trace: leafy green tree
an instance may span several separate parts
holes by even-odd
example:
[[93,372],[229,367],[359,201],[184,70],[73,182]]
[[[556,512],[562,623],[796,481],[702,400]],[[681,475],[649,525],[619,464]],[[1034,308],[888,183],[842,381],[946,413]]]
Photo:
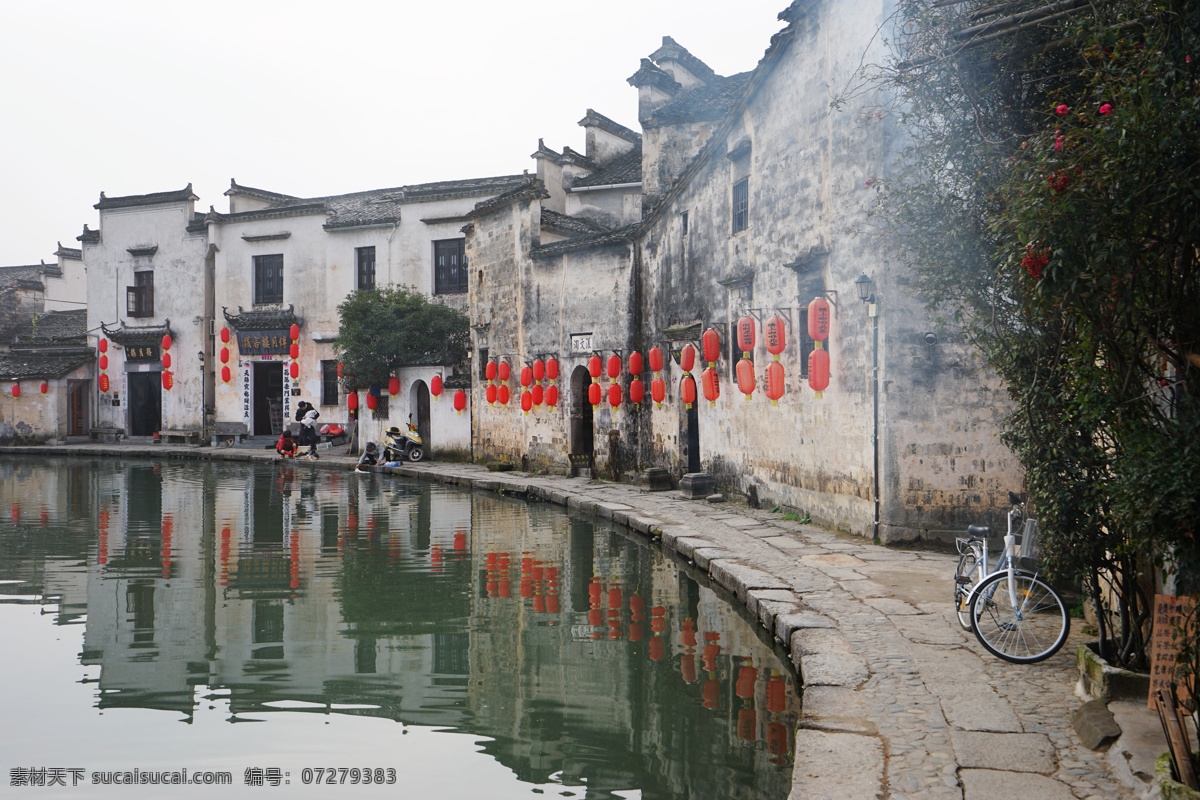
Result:
[[469,321],[466,315],[450,307],[431,301],[414,288],[406,286],[387,286],[375,290],[352,292],[339,306],[340,326],[337,344],[343,366],[344,384],[351,389],[377,384],[384,386],[398,367],[421,365],[452,365],[465,361],[469,346]]
[[872,77],[892,91],[910,141],[900,173],[876,184],[881,202],[876,214],[914,268],[915,283],[947,323],[960,324],[1008,385],[1015,406],[1003,436],[1026,470],[1030,499],[1042,523],[1047,561],[1057,575],[1076,581],[1100,612],[1103,655],[1126,666],[1146,668],[1153,567],[1175,572],[1180,593],[1196,593],[1200,551],[1195,532],[1200,514],[1200,136],[1200,8],[1186,0],[1127,0],[1049,7],[1043,2],[995,4],[994,0],[939,3],[921,0],[902,4],[891,37],[895,59]]

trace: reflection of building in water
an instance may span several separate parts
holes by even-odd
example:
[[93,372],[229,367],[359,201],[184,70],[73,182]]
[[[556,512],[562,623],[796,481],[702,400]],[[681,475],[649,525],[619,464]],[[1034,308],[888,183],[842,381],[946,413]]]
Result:
[[[557,780],[616,789],[641,787],[665,794],[747,796],[774,782],[785,796],[791,774],[768,763],[787,760],[797,700],[784,692],[779,660],[727,603],[641,544],[549,506],[367,476],[301,470],[282,464],[266,469],[221,464],[163,468],[136,462],[114,471],[95,470],[87,487],[75,556],[87,558],[87,625],[83,663],[100,665],[100,706],[135,706],[193,713],[199,686],[225,689],[235,718],[259,718],[282,701],[305,701],[311,710],[378,716],[490,737],[484,749],[523,780],[542,783]],[[732,779],[731,763],[756,774],[757,788]],[[53,480],[40,480],[41,492],[61,492]],[[18,491],[10,475],[0,491]]]

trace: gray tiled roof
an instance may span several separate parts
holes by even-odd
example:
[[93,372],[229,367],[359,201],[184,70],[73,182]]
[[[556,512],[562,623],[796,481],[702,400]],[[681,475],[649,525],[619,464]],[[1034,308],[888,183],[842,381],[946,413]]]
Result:
[[82,250],[77,248],[68,248],[62,246],[61,242],[59,242],[55,255],[61,258],[69,258],[77,260],[82,260]]
[[95,359],[96,355],[92,348],[76,348],[68,350],[53,350],[49,351],[35,350],[16,351],[8,353],[0,353],[0,380],[8,381],[57,378]]
[[200,199],[192,192],[192,186],[190,182],[183,190],[117,197],[109,198],[101,191],[100,201],[93,207],[97,209],[103,210],[138,206],[155,205],[188,201],[194,201]]
[[524,175],[522,182],[507,192],[477,203],[470,213],[471,218],[475,218],[499,208],[503,208],[525,199],[543,199],[549,197],[549,194],[540,180]]
[[642,135],[589,108],[583,118],[576,124],[586,127],[594,126],[634,143],[641,142]]
[[85,243],[98,243],[100,240],[100,230],[91,230],[85,223],[82,235],[76,237],[76,240]]
[[640,222],[617,229],[573,238],[540,246],[532,249],[531,254],[534,259],[551,257],[575,250],[606,246],[617,246],[626,245],[635,239],[640,227]]
[[656,65],[649,58],[641,58],[639,69],[626,80],[631,85],[639,88],[647,85],[654,86],[671,95],[675,94],[682,86],[672,78],[670,74]]
[[710,83],[720,77],[706,64],[669,36],[664,36],[661,47],[650,55],[650,59],[658,64],[665,60],[674,60],[678,62],[695,77],[706,83]]
[[43,265],[21,265],[15,266],[0,267],[0,289],[6,289],[21,286],[25,288],[38,288],[42,286],[41,280],[43,269]]
[[303,325],[302,320],[295,315],[293,305],[289,304],[286,309],[281,308],[277,309],[244,311],[240,305],[237,314],[230,314],[226,307],[222,307],[223,314],[229,325],[238,331],[269,330],[276,330],[288,328],[293,324]]
[[574,183],[572,187],[582,187],[603,186],[634,183],[640,183],[642,179],[642,147],[640,142],[629,151],[619,156],[594,173],[579,179]]
[[36,315],[12,329],[8,338],[14,348],[23,347],[58,346],[86,346],[87,309],[66,311],[54,311]]
[[102,322],[101,329],[103,334],[114,342],[123,346],[131,346],[159,344],[165,334],[175,336],[175,332],[171,329],[168,318],[163,325],[139,327],[122,326],[117,328],[109,328]]
[[545,208],[541,209],[541,228],[577,235],[586,235],[609,231],[609,228],[589,219],[569,216]]
[[711,121],[721,119],[741,97],[750,81],[753,71],[726,77],[717,77],[709,84],[695,87],[669,101],[652,112],[644,123],[645,127],[651,127],[701,121]]

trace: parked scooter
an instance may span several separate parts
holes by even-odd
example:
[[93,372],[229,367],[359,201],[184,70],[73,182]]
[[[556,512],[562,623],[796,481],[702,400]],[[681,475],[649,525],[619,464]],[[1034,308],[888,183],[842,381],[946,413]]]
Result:
[[411,418],[407,424],[408,433],[404,435],[399,428],[393,426],[385,432],[384,457],[385,462],[401,461],[420,462],[424,456],[423,441],[416,428],[412,423]]

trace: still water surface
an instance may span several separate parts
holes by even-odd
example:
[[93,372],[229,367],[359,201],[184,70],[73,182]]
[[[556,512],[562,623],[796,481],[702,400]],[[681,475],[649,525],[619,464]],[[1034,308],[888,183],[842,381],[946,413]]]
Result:
[[[681,798],[783,798],[790,791],[792,732],[799,707],[793,677],[776,653],[726,601],[653,547],[590,518],[571,517],[557,507],[392,478],[263,465],[0,459],[0,597],[0,693],[3,784],[61,780],[66,786],[22,789],[42,797],[248,796],[501,798],[534,796]],[[229,786],[108,785],[136,771],[183,773],[205,772],[229,772]]]

